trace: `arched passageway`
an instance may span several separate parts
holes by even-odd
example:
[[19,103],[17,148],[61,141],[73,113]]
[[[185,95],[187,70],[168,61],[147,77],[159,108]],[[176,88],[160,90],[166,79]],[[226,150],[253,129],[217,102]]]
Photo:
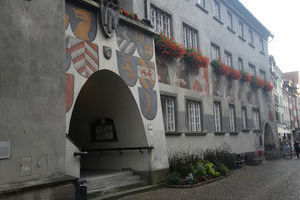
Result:
[[272,158],[273,156],[273,152],[274,152],[276,148],[275,144],[275,140],[274,136],[273,131],[269,123],[266,123],[264,131],[264,143],[265,155],[266,159]]
[[[81,149],[98,150],[96,149],[118,148],[144,146],[148,146],[148,144],[143,123],[139,109],[131,91],[122,79],[116,74],[108,70],[100,70],[92,75],[83,86],[76,101],[72,114],[69,131],[69,136]],[[146,153],[142,154],[138,151],[128,151],[121,153],[118,151],[110,151],[108,152],[95,152],[81,158],[81,171],[85,170],[120,170],[125,168],[129,168],[138,171],[149,171],[149,163],[150,155]]]

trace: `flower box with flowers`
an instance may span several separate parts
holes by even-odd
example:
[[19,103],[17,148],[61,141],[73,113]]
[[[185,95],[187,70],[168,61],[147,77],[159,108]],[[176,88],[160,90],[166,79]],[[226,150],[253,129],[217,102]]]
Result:
[[196,50],[192,48],[188,49],[186,49],[184,53],[184,57],[183,57],[186,64],[188,64],[190,66],[198,68],[206,68],[208,66],[209,62],[209,58],[201,55],[200,50]]
[[267,80],[265,80],[265,85],[264,90],[267,91],[272,91],[273,89],[273,85]]
[[232,67],[230,68],[230,72],[228,76],[228,79],[233,80],[241,80],[241,78],[242,76],[240,71]]
[[263,80],[256,76],[253,76],[252,79],[251,84],[252,88],[256,89],[259,88],[263,89],[265,86],[265,82]]
[[215,73],[221,75],[225,75],[223,76],[228,77],[229,73],[230,75],[231,68],[223,63],[222,63],[221,59],[217,59],[219,60],[214,60],[211,62],[211,66],[212,66]]
[[162,56],[165,57],[182,58],[184,54],[184,48],[180,45],[172,38],[167,37],[165,34],[162,33],[160,34],[154,38],[155,42],[155,49],[157,54]]
[[251,83],[252,79],[252,76],[247,72],[243,70],[240,71],[241,75],[241,79],[240,79],[242,82]]
[[[150,20],[146,19],[140,20],[137,15],[137,14],[130,12],[126,11],[124,8],[120,8],[120,14],[126,17],[135,21],[143,24],[147,26],[152,27]],[[117,1],[115,0],[110,0],[113,1]]]

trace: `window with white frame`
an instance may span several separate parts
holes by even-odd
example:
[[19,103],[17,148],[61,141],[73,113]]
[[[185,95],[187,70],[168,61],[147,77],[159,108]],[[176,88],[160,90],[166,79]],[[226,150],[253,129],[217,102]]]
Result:
[[260,52],[264,53],[264,43],[263,39],[260,39]]
[[221,106],[220,102],[214,102],[214,115],[215,131],[217,132],[221,132],[222,128],[221,127]]
[[225,51],[225,64],[228,66],[232,66],[232,54],[227,51]]
[[219,59],[220,57],[220,49],[217,45],[213,44],[211,44],[212,56],[212,60]]
[[198,0],[198,5],[199,5],[203,8],[205,8],[206,5],[205,2],[206,4],[205,0]]
[[249,63],[249,70],[251,75],[253,76],[257,75],[256,74],[255,66]]
[[235,110],[234,105],[229,105],[229,119],[230,131],[233,131],[231,132],[235,131],[235,125],[236,127],[235,120]]
[[244,70],[243,61],[243,59],[242,58],[238,58],[238,66],[239,70]]
[[151,6],[151,23],[156,31],[166,33],[164,34],[170,37],[171,35],[171,16],[167,13],[156,7],[152,5]]
[[166,96],[162,96],[161,99],[163,114],[164,118],[165,130],[167,132],[171,132],[176,130],[175,106],[175,99],[174,97]]
[[249,41],[250,39],[249,43],[252,45],[254,45],[253,31],[250,29],[249,30]]
[[227,11],[227,23],[228,29],[229,27],[232,31],[233,29],[233,17],[231,12],[229,11]]
[[217,1],[215,0],[214,3],[214,15],[217,19],[221,20],[221,14],[220,5],[219,1]]
[[184,23],[183,24],[183,39],[185,48],[193,48],[197,49],[198,38],[197,35],[197,30],[196,30],[193,28],[189,26]]
[[242,114],[241,112],[242,116],[242,126],[243,130],[246,130],[247,128],[247,112],[246,107],[243,107],[242,110]]
[[200,131],[202,130],[201,119],[201,103],[196,101],[192,101],[188,100],[187,103],[188,116],[189,128],[190,131]]
[[260,78],[263,78],[261,79],[266,80],[266,75],[265,71],[261,70],[260,71]]
[[244,38],[244,25],[240,20],[239,22],[239,36],[242,38]]
[[254,108],[252,112],[253,117],[252,115],[253,119],[253,129],[255,130],[259,130],[260,128],[260,121],[259,110],[255,109]]

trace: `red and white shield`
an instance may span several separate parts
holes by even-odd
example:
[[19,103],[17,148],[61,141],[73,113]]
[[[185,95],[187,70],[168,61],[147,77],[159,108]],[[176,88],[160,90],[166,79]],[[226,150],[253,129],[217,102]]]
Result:
[[98,70],[99,60],[98,49],[98,45],[88,41],[84,41],[80,39],[69,37],[69,45],[72,61],[75,68],[79,74],[87,78],[92,74]]

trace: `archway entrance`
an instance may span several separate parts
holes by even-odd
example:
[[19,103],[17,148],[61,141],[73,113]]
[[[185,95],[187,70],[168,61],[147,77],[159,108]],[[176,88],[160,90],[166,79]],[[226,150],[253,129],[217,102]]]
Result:
[[275,140],[273,132],[271,127],[269,123],[266,123],[264,131],[264,141],[265,157],[266,159],[270,159],[274,157],[276,148],[275,144]]
[[149,171],[150,155],[146,153],[141,154],[138,150],[122,152],[114,150],[117,148],[122,148],[148,146],[148,144],[143,123],[139,109],[133,96],[131,91],[123,80],[116,74],[108,70],[100,70],[92,75],[83,86],[76,101],[72,114],[69,131],[69,137],[82,149],[90,151],[89,155],[81,157],[81,176],[84,172],[99,171],[111,171],[127,169],[131,169],[135,171]]

